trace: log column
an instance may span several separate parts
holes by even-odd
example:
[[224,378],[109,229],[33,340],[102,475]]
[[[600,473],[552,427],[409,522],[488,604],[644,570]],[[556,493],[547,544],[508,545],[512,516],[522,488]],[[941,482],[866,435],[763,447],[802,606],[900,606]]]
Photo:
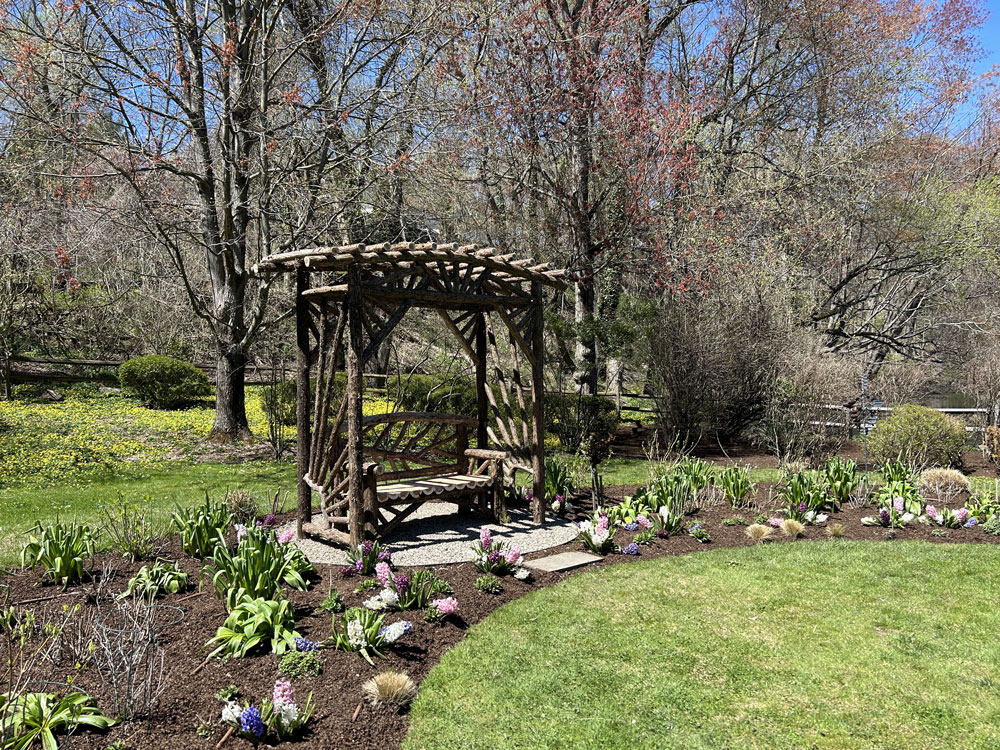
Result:
[[302,266],[296,269],[295,317],[296,323],[296,420],[297,503],[298,516],[296,527],[298,537],[302,538],[302,527],[304,523],[310,523],[312,514],[312,491],[305,479],[309,467],[311,436],[309,395],[310,365],[309,318],[310,312],[303,294],[309,287],[308,271]]
[[541,282],[534,281],[530,284],[534,309],[531,344],[533,354],[532,373],[532,439],[533,496],[532,501],[533,521],[541,524],[545,519],[544,417],[543,405],[544,401],[544,343],[543,328],[544,314]]
[[[489,438],[487,428],[489,417],[489,406],[486,390],[489,387],[487,383],[487,339],[486,312],[480,312],[476,314],[474,347],[476,356],[475,371],[477,402],[477,416],[476,447],[481,450],[489,449]],[[488,503],[488,493],[480,493],[477,502],[480,510],[484,510]]]
[[348,522],[351,547],[357,547],[364,537],[364,496],[362,425],[362,379],[361,366],[363,351],[363,308],[361,294],[361,277],[359,265],[353,264],[348,268],[346,297],[347,319],[349,342],[346,352],[347,390],[347,411],[346,415],[348,448],[347,465],[348,479]]

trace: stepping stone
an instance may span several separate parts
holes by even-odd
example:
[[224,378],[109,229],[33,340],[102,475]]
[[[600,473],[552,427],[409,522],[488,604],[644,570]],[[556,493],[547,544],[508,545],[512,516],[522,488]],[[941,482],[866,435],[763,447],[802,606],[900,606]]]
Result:
[[535,560],[525,562],[524,566],[550,572],[555,572],[567,570],[601,560],[601,557],[582,552],[564,552],[558,554],[545,557]]

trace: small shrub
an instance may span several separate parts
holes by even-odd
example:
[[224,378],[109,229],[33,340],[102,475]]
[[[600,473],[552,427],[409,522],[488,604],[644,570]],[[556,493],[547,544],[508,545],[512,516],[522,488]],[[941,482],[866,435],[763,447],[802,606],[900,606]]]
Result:
[[487,594],[496,595],[503,593],[503,585],[500,579],[493,575],[485,575],[477,578],[474,585],[477,590]]
[[801,535],[804,529],[804,525],[800,522],[794,519],[786,518],[781,523],[779,527],[783,534],[791,538],[795,538]]
[[253,525],[257,519],[260,509],[259,502],[253,494],[241,489],[226,492],[225,503],[233,523],[245,526]]
[[756,543],[761,543],[768,540],[773,536],[774,530],[772,527],[758,523],[755,523],[747,527],[746,532],[747,537]]
[[939,466],[944,467],[960,466],[967,437],[965,426],[961,421],[930,408],[913,405],[904,405],[894,409],[889,416],[878,421],[868,440],[869,449],[875,462],[880,464],[897,459],[908,466],[918,468]]
[[846,531],[845,526],[841,523],[832,523],[826,529],[826,533],[829,538],[839,539],[844,537]]
[[416,683],[406,674],[392,671],[388,671],[377,675],[365,682],[362,689],[366,697],[375,705],[388,705],[398,710],[411,702],[416,695],[417,691]]
[[92,564],[95,549],[94,536],[89,527],[73,523],[68,525],[57,522],[43,526],[39,523],[29,533],[29,540],[22,550],[21,557],[21,564],[33,570],[40,567],[44,577],[66,589],[70,584],[80,581],[85,574],[84,563],[89,560]]
[[962,492],[968,492],[970,488],[970,483],[967,477],[961,472],[955,469],[945,468],[931,468],[922,472],[919,481],[919,488],[926,494],[933,494],[938,498],[951,495],[956,495]]
[[101,524],[101,529],[108,541],[107,548],[132,561],[147,559],[153,556],[154,534],[152,519],[152,502],[149,497],[141,501],[128,500],[120,490],[114,501],[100,502],[98,508]]
[[180,570],[176,563],[164,560],[157,560],[152,567],[145,564],[129,582],[127,587],[121,596],[124,597],[136,595],[147,600],[153,599],[164,593],[178,593],[186,588],[189,578],[188,574]]
[[217,644],[209,657],[221,654],[239,658],[264,645],[270,645],[271,653],[280,654],[295,650],[295,639],[300,636],[294,629],[294,616],[292,606],[287,600],[273,601],[261,598],[253,599],[246,597],[233,607],[225,622],[205,647]]
[[279,665],[279,671],[293,679],[300,679],[307,676],[318,676],[322,670],[322,663],[314,651],[289,651],[282,656]]
[[124,390],[140,399],[145,405],[160,409],[171,409],[190,403],[201,397],[212,395],[211,383],[202,371],[188,363],[168,357],[157,355],[149,355],[131,359],[122,364],[119,369],[119,380]]

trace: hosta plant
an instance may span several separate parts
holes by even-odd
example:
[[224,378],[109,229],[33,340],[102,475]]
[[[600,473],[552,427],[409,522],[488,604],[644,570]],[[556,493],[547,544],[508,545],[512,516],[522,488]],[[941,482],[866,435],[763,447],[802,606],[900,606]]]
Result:
[[347,556],[349,564],[347,567],[353,567],[356,572],[361,575],[371,575],[375,573],[376,566],[380,561],[392,565],[390,548],[376,541],[364,540],[359,547],[348,549]]
[[225,547],[225,541],[222,534],[233,521],[225,502],[211,500],[206,494],[205,502],[201,506],[187,509],[179,508],[172,514],[171,527],[179,535],[182,548],[186,554],[202,559],[210,556],[220,544]]
[[482,572],[497,575],[517,575],[522,567],[523,557],[518,546],[512,546],[498,539],[495,539],[487,526],[483,526],[480,530],[479,541],[474,544],[471,549],[471,555],[477,569]]
[[86,563],[92,564],[95,550],[95,538],[89,527],[75,523],[64,524],[57,521],[46,525],[38,524],[29,533],[29,540],[22,550],[21,557],[21,564],[32,569],[41,569],[43,577],[65,588],[83,578]]
[[145,599],[152,599],[164,593],[176,594],[186,588],[189,578],[189,574],[181,570],[176,563],[160,559],[151,566],[147,565],[142,566],[135,576],[130,580],[126,589],[120,597],[126,597],[135,595]]
[[55,735],[69,733],[81,725],[104,731],[115,724],[115,720],[104,715],[84,693],[73,692],[61,697],[54,693],[34,692],[12,696],[0,694],[0,746],[5,750],[26,750],[40,745],[44,750],[55,750],[60,746]]
[[837,455],[827,461],[823,469],[827,486],[829,487],[832,505],[832,510],[837,511],[842,506],[850,501],[852,495],[860,483],[860,476],[858,475],[856,463],[851,460],[845,460]]
[[314,572],[312,566],[297,547],[279,543],[275,537],[273,530],[260,527],[251,527],[245,531],[234,551],[222,544],[218,545],[204,568],[204,574],[210,576],[216,595],[224,599],[229,610],[244,597],[257,598],[272,598],[279,595],[282,582],[300,591],[306,590],[309,584],[304,575]]
[[750,479],[750,468],[733,466],[725,469],[718,477],[717,484],[722,490],[731,507],[735,509],[744,507],[748,499],[755,490],[755,486]]
[[372,655],[382,657],[379,649],[395,642],[412,631],[412,624],[408,621],[401,621],[384,626],[385,615],[368,609],[360,608],[350,608],[340,618],[334,617],[333,624],[333,647],[339,650],[358,653],[370,664],[374,665]]
[[218,630],[215,636],[205,646],[216,645],[208,657],[220,654],[235,657],[243,657],[258,647],[269,645],[272,653],[279,654],[296,650],[296,639],[299,635],[294,629],[294,615],[292,605],[286,600],[271,600],[247,597],[235,604],[223,625]]

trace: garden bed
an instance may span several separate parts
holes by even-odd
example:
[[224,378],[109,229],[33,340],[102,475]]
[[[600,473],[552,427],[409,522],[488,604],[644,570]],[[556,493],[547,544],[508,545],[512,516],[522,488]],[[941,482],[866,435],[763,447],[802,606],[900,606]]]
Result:
[[[460,611],[440,624],[425,623],[419,610],[390,618],[412,620],[413,633],[384,650],[385,659],[376,658],[374,668],[356,654],[328,649],[319,651],[323,673],[294,682],[301,701],[311,690],[316,707],[313,721],[302,743],[310,747],[398,748],[408,728],[408,715],[374,708],[362,700],[361,683],[386,669],[406,672],[419,683],[447,650],[461,640],[469,626],[482,620],[501,604],[573,574],[533,572],[530,582],[503,577],[504,593],[494,596],[477,591],[473,584],[481,574],[471,562],[432,568],[453,587]],[[196,597],[189,591],[164,596],[159,602],[183,609],[183,621],[163,631],[162,642],[167,651],[169,678],[152,720],[118,725],[105,734],[82,732],[73,737],[73,747],[99,749],[119,740],[135,748],[215,747],[226,731],[219,719],[222,706],[215,693],[232,684],[250,701],[269,695],[278,672],[278,657],[267,653],[229,660],[211,659],[202,669],[206,644],[227,616],[224,604],[208,588]],[[96,570],[113,571],[108,579],[75,585],[64,595],[56,585],[38,585],[38,574],[15,570],[0,579],[9,588],[8,603],[31,608],[39,620],[71,603],[81,603],[80,620],[95,618],[94,596],[102,589],[104,595],[120,593],[139,566],[105,554],[98,557]],[[861,525],[861,517],[872,514],[872,507],[846,508],[831,516],[826,526],[807,526],[799,540],[789,540],[777,535],[772,545],[827,540],[826,527],[833,523],[843,523],[845,539],[898,541],[913,540],[955,543],[997,543],[1000,539],[977,528],[950,529],[943,535],[931,534],[938,527],[915,524],[889,532],[886,528]],[[723,502],[690,516],[707,527],[713,540],[706,545],[683,533],[665,540],[658,538],[640,548],[639,556],[612,554],[588,568],[752,543],[741,525],[722,525],[737,513],[752,524],[754,511],[734,511]],[[310,591],[286,590],[296,614],[296,630],[305,638],[321,642],[331,636],[331,615],[316,608],[332,588],[341,592],[348,606],[357,606],[372,593],[353,593],[360,577],[344,578],[337,567],[321,566]],[[54,666],[36,678],[59,683],[69,678],[104,707],[107,696],[95,669],[75,669],[71,661]],[[174,560],[196,580],[201,563],[183,553],[176,541],[168,541],[159,556]],[[582,547],[578,541],[526,556],[527,560]],[[624,547],[635,533],[619,529],[614,541]],[[765,484],[758,487],[755,500],[764,502],[774,488]],[[633,493],[634,487],[608,488],[614,497]],[[230,737],[225,747],[246,746],[244,740]],[[577,507],[588,504],[584,498],[577,498]]]

